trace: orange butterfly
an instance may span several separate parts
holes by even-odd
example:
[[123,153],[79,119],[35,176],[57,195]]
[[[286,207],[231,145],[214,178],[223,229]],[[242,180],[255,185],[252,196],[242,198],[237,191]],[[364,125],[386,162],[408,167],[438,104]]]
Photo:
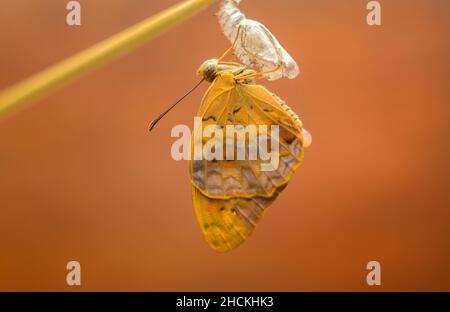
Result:
[[[296,114],[277,96],[262,86],[254,83],[254,79],[263,74],[250,69],[239,63],[221,61],[228,51],[221,58],[209,60],[203,63],[197,73],[211,83],[202,101],[198,115],[203,121],[201,127],[192,132],[189,168],[194,208],[200,228],[210,247],[221,253],[234,249],[250,236],[267,207],[271,205],[281,191],[285,188],[302,159],[304,144],[309,145],[310,136],[302,127],[302,123]],[[194,153],[194,137],[197,131],[203,131],[208,125],[215,125],[223,129],[224,137],[228,138],[224,128],[229,125],[278,125],[279,165],[275,171],[261,171],[262,160],[241,160],[207,159],[195,160]],[[150,131],[162,117],[176,105],[179,100],[150,124]],[[236,142],[232,140],[233,144],[232,149],[237,150]]]

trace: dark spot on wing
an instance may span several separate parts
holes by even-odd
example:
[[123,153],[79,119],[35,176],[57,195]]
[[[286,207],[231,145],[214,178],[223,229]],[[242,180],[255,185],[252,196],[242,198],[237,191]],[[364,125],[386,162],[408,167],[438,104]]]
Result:
[[215,116],[211,115],[207,117],[203,117],[202,120],[203,121],[207,121],[211,119],[214,121],[216,121],[216,120]]
[[291,136],[286,138],[285,139],[286,143],[288,143],[290,145],[296,138],[295,136]]

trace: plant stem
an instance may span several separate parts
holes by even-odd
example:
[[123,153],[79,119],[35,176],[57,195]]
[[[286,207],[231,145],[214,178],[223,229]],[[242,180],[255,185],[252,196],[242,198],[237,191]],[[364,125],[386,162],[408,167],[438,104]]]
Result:
[[36,99],[80,76],[126,53],[131,51],[156,37],[165,31],[173,27],[192,16],[204,8],[212,4],[216,0],[186,0],[175,5],[129,28],[91,47],[68,58],[16,84],[0,93],[0,117],[8,113],[16,110],[32,100]]

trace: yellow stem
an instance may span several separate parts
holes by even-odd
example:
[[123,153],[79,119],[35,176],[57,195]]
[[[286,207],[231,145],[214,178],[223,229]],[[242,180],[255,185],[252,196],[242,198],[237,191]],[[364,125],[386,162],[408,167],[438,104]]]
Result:
[[3,91],[0,95],[0,117],[6,113],[17,109],[31,100],[35,99],[80,76],[140,46],[156,37],[163,32],[175,26],[190,17],[204,8],[212,4],[216,0],[186,0],[175,5],[129,28],[93,46],[46,69]]

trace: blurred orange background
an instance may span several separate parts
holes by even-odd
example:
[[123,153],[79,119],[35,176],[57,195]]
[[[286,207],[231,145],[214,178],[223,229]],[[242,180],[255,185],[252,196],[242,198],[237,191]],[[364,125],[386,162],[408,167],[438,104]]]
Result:
[[[198,82],[195,72],[205,59],[219,56],[229,45],[216,20],[217,4],[134,52],[80,79],[0,123],[0,290],[5,291],[94,291],[371,291],[450,290],[450,266],[449,117],[450,43],[448,38],[450,2],[414,0],[382,1],[382,26],[369,27],[366,22],[366,0],[339,1],[335,0],[244,0],[241,7],[248,17],[263,22],[298,62],[303,73],[296,79],[262,83],[281,97],[299,114],[305,126],[313,135],[313,144],[306,152],[304,161],[288,187],[269,210],[250,239],[236,250],[222,256],[211,250],[203,239],[192,209],[187,163],[172,161],[170,130],[176,124],[191,124],[207,85],[203,85],[166,117],[152,134],[147,131],[148,122]],[[113,0],[82,1],[82,27],[66,26],[66,0],[9,0],[0,4],[0,90],[117,32],[177,2],[173,0]],[[80,261],[82,270],[82,287],[66,286],[66,263],[71,260]],[[382,286],[369,287],[366,283],[366,264],[372,260],[380,261]]]

